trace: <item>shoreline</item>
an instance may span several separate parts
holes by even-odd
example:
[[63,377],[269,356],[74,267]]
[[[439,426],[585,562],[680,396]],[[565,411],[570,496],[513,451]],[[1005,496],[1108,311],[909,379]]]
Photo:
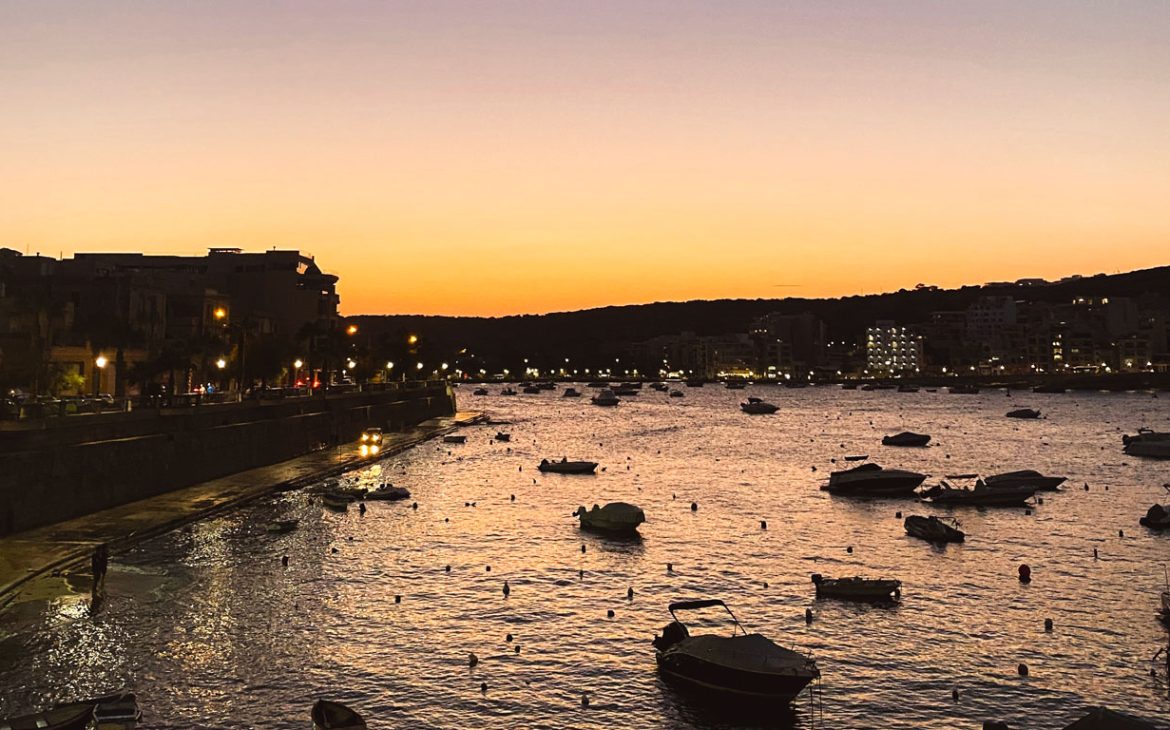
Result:
[[[282,489],[298,488],[376,461],[356,456],[356,443],[348,443],[267,466],[260,467],[131,502],[87,515],[0,538],[0,612],[14,604],[22,591],[36,579],[59,574],[82,563],[89,558],[96,544],[106,543],[115,555],[142,541],[195,522],[228,512]],[[465,426],[486,421],[488,416],[479,411],[463,411],[451,416],[428,419],[403,432],[389,433],[379,460],[402,453],[411,448]]]

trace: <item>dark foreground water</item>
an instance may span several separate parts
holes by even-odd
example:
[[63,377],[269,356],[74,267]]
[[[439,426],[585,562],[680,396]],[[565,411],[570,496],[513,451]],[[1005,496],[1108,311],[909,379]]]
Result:
[[[1119,434],[1146,425],[1170,430],[1170,400],[1145,394],[1010,395],[994,390],[976,396],[756,388],[735,392],[711,385],[675,400],[649,390],[611,410],[550,394],[476,398],[461,389],[461,407],[481,409],[514,425],[469,427],[465,446],[429,444],[347,477],[370,485],[387,479],[411,489],[419,505],[370,503],[368,515],[328,513],[305,492],[291,493],[144,543],[112,563],[105,605],[92,617],[85,595],[16,605],[0,615],[0,716],[123,686],[137,690],[150,727],[304,728],[315,697],[337,698],[363,711],[373,728],[530,728],[719,727],[746,724],[727,707],[693,704],[659,681],[649,640],[669,619],[665,604],[682,598],[723,597],[750,628],[815,655],[822,673],[819,708],[803,696],[789,716],[764,719],[803,728],[974,728],[990,717],[1028,728],[1063,728],[1085,704],[1104,704],[1163,720],[1170,714],[1167,686],[1150,675],[1151,657],[1168,639],[1155,615],[1170,553],[1170,537],[1147,533],[1136,521],[1153,501],[1165,501],[1170,465],[1123,456]],[[1034,468],[1071,477],[1064,493],[1050,494],[1030,517],[1019,509],[954,509],[969,536],[966,545],[938,548],[907,537],[896,514],[945,512],[910,500],[855,501],[817,490],[836,457],[858,453],[932,474]],[[896,608],[815,600],[809,574],[893,576],[905,583]],[[569,514],[577,506],[618,500],[638,502],[649,516],[637,543],[581,534]],[[593,477],[539,476],[538,459],[564,456],[597,459],[606,470]],[[883,449],[880,436],[904,429],[933,433],[938,444],[926,449]],[[783,407],[774,417],[742,416],[736,403],[754,392]],[[1040,407],[1049,417],[1037,422],[1008,420],[1002,414],[1018,405]],[[285,536],[266,533],[269,519],[300,517],[301,529]],[[1021,561],[1032,566],[1034,582],[1021,586],[1015,572]],[[490,442],[498,427],[514,435],[509,445]]]

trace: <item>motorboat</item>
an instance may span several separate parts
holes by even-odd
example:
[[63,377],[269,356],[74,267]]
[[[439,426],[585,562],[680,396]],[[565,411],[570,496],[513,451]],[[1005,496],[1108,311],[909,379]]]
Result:
[[957,523],[947,521],[935,516],[926,516],[912,515],[905,518],[904,524],[907,534],[933,543],[956,543],[965,541],[965,533],[958,529]]
[[266,528],[269,533],[280,534],[291,532],[295,530],[299,524],[299,519],[276,520],[269,523]]
[[538,466],[538,470],[543,473],[576,474],[591,474],[595,473],[598,463],[590,461],[570,461],[565,458],[559,461],[551,461],[543,458]]
[[367,726],[360,714],[343,704],[322,699],[317,701],[312,708],[311,714],[314,730],[366,730]]
[[1042,413],[1038,410],[1027,408],[1022,408],[1010,411],[1006,413],[1006,417],[1018,419],[1039,419]]
[[595,504],[589,511],[580,505],[573,514],[579,518],[579,524],[582,529],[619,534],[632,534],[636,533],[638,526],[645,522],[645,516],[643,510],[635,505],[622,502],[613,502],[601,507]]
[[897,392],[902,393],[916,393],[920,390],[919,386],[907,384],[900,384],[897,388]]
[[517,391],[510,387],[505,387],[500,393],[501,396],[513,396],[517,395]]
[[1003,483],[991,487],[983,480],[971,475],[959,475],[940,480],[939,484],[923,492],[921,496],[935,504],[948,504],[986,506],[1024,506],[1038,489],[1033,483]]
[[1084,716],[1068,725],[1064,726],[1063,730],[1158,730],[1162,726],[1131,715],[1119,712],[1103,707],[1090,707]]
[[679,390],[671,390],[669,393],[669,397],[676,398],[680,398],[684,397],[684,393]]
[[948,391],[952,394],[964,394],[966,395],[979,394],[981,389],[977,386],[971,385],[956,385],[948,387]]
[[882,444],[886,446],[907,447],[923,447],[927,446],[931,439],[931,435],[908,432],[902,432],[892,436],[888,435],[883,437]]
[[1170,507],[1159,504],[1155,504],[1147,510],[1146,515],[1138,520],[1140,524],[1150,529],[1161,531],[1162,530],[1170,529]]
[[511,439],[511,435],[503,431],[495,433],[494,440],[498,442],[509,442]]
[[741,409],[744,413],[752,415],[769,415],[774,413],[779,410],[778,406],[760,400],[744,402],[740,404]]
[[741,390],[745,389],[747,384],[741,381],[725,381],[725,388],[729,390]]
[[817,573],[812,575],[817,597],[859,601],[882,601],[899,599],[901,594],[901,582],[893,579],[871,579],[860,577],[839,578],[837,579],[827,578]]
[[528,385],[530,386],[525,386],[522,390],[523,393],[528,394],[540,394],[542,390],[540,387],[533,385]]
[[465,443],[467,439],[466,435],[445,435],[443,438],[443,443],[452,444],[461,444]]
[[851,469],[832,472],[828,482],[823,488],[829,492],[846,495],[867,496],[909,496],[926,480],[926,475],[910,471],[897,469],[886,469],[874,463],[864,463]]
[[1053,476],[1048,476],[1034,470],[1019,470],[985,477],[983,481],[988,485],[993,487],[1002,486],[1030,485],[1034,487],[1036,491],[1057,491],[1058,487],[1066,481],[1067,477]]
[[485,388],[479,387],[481,388],[477,388],[473,391],[473,395],[478,396],[487,396],[490,392]]
[[1164,432],[1156,432],[1142,427],[1136,435],[1123,435],[1124,453],[1135,456],[1164,459],[1170,459],[1170,433]]
[[614,391],[610,389],[602,389],[597,395],[593,396],[591,400],[594,405],[603,406],[616,406],[620,403],[620,399],[616,395]]
[[384,483],[367,494],[365,498],[369,500],[395,501],[409,498],[411,494],[408,490],[402,487],[397,487],[388,483]]
[[654,390],[660,392],[665,392],[670,388],[665,383],[661,382],[654,382],[649,385]]
[[562,392],[562,397],[573,398],[580,397],[581,393],[572,387],[568,387]]
[[349,495],[333,492],[327,492],[322,497],[322,503],[328,508],[339,511],[346,511],[350,503],[355,500]]
[[[672,620],[653,641],[659,671],[668,679],[697,690],[712,692],[743,700],[789,703],[820,675],[813,657],[780,646],[758,633],[748,633],[723,601],[716,599],[676,602],[669,605]],[[726,610],[733,624],[731,635],[702,634],[694,636],[677,616],[677,612],[701,609],[720,606]]]

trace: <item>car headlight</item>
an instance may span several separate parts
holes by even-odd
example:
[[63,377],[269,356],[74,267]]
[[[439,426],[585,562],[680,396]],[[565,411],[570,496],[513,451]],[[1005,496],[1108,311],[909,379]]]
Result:
[[368,456],[370,448],[367,444],[362,444],[360,448],[360,454],[363,456]]
[[373,437],[373,441],[376,442],[380,442],[383,436],[379,435],[374,435]]
[[361,440],[364,442],[369,440],[369,434],[365,433],[364,432],[361,436]]
[[370,453],[373,454],[377,454],[379,451],[379,446],[373,444],[370,448]]

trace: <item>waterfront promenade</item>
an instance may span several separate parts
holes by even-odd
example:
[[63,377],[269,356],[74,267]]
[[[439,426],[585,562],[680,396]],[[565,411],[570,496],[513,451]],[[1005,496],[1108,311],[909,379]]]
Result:
[[[19,599],[23,592],[39,595],[52,592],[52,586],[33,587],[36,578],[62,576],[73,572],[89,574],[88,560],[97,544],[108,543],[114,553],[146,537],[163,533],[199,519],[234,508],[287,486],[300,486],[350,469],[369,460],[358,456],[356,443],[347,443],[285,461],[241,472],[62,522],[0,538],[0,609]],[[483,418],[481,413],[459,412],[452,416],[432,418],[402,432],[385,433],[382,459],[426,441]]]

